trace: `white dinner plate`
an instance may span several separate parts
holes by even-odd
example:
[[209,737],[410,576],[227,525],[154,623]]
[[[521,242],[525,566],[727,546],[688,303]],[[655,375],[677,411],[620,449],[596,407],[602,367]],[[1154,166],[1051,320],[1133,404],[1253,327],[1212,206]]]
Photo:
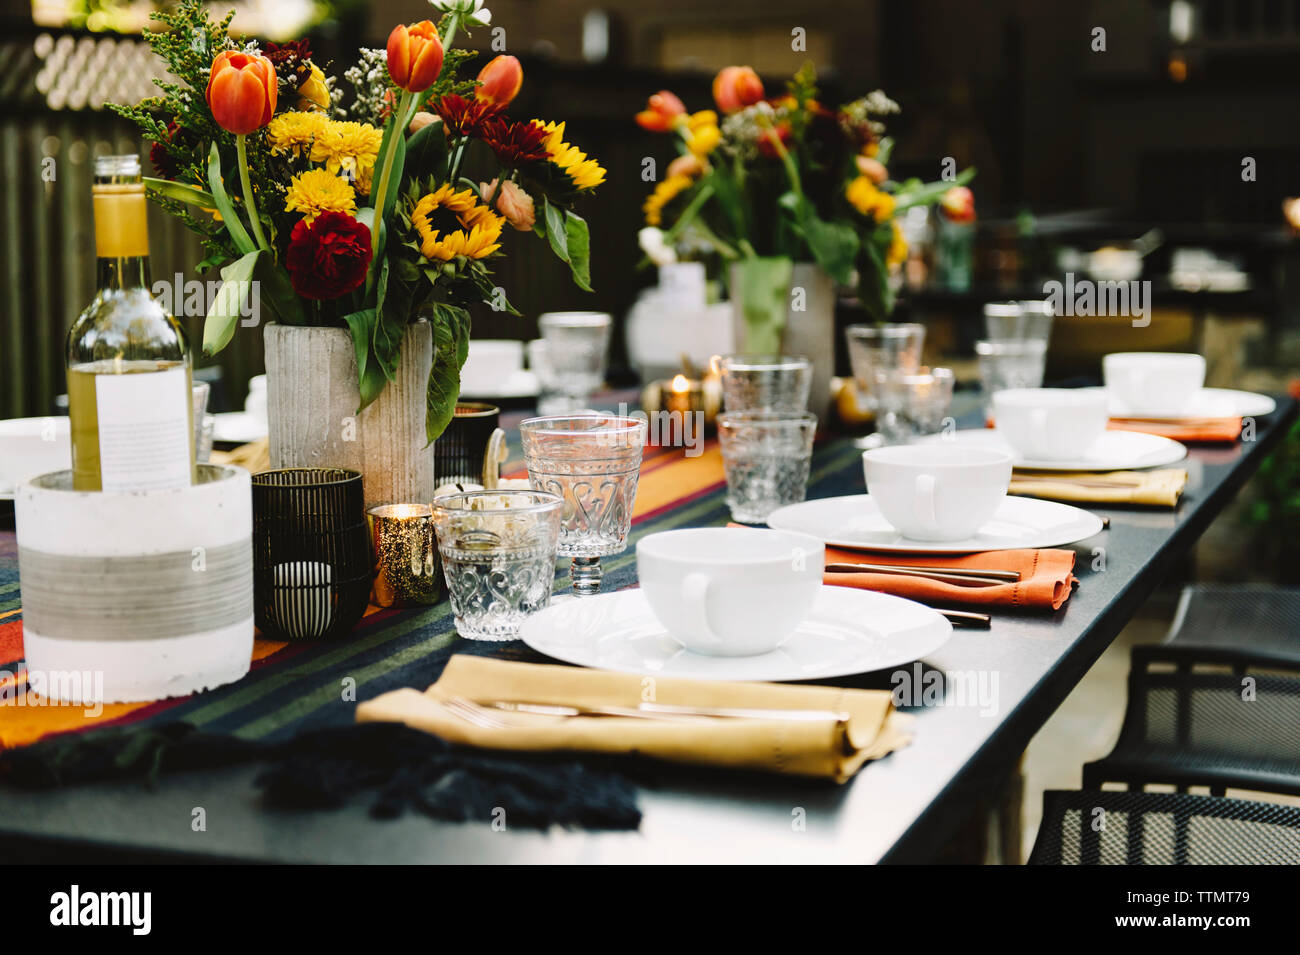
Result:
[[24,418],[0,420],[0,500],[12,500],[17,486],[32,477],[49,472],[69,469],[71,464],[69,419],[65,416],[53,416],[42,418]]
[[245,444],[268,437],[268,424],[265,418],[244,412],[228,412],[214,415],[214,431],[213,438],[215,442]]
[[820,679],[869,672],[910,663],[935,651],[950,639],[952,628],[946,619],[927,606],[895,596],[848,587],[823,585],[807,618],[782,646],[765,654],[741,657],[711,657],[686,650],[661,627],[641,590],[627,590],[591,597],[556,599],[550,607],[524,620],[520,637],[530,647],[552,658],[586,667],[655,676],[732,681],[782,681]]
[[782,507],[769,516],[768,525],[774,529],[806,533],[832,546],[884,552],[922,554],[962,553],[1061,546],[1091,537],[1102,530],[1103,522],[1095,514],[1067,504],[1025,497],[1007,496],[992,517],[972,538],[951,542],[918,541],[905,538],[887,522],[870,496],[864,494],[818,499]]
[[1091,448],[1077,458],[1065,460],[1042,460],[1023,457],[994,429],[981,428],[929,436],[917,443],[956,443],[968,446],[995,448],[1012,453],[1014,467],[1038,470],[1071,471],[1106,471],[1139,469],[1163,466],[1182,460],[1187,454],[1187,448],[1181,443],[1162,436],[1130,431],[1107,430]]
[[502,380],[496,382],[476,381],[463,379],[459,396],[468,399],[509,399],[535,397],[540,393],[540,384],[536,374],[528,370],[517,370]]
[[[1185,410],[1176,415],[1144,413],[1141,409],[1130,408],[1114,396],[1110,396],[1110,414],[1114,417],[1127,417],[1169,421],[1221,417],[1256,417],[1271,414],[1276,408],[1276,400],[1266,395],[1231,389],[1203,388],[1189,404]],[[1103,387],[1087,390],[1105,390]]]

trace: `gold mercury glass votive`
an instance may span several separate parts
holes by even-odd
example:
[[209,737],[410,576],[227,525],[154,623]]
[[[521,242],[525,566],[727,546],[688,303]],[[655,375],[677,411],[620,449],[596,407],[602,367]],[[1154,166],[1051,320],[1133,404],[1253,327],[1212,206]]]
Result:
[[376,571],[371,598],[374,604],[384,608],[435,604],[443,593],[431,504],[384,504],[371,507],[367,511],[375,557]]

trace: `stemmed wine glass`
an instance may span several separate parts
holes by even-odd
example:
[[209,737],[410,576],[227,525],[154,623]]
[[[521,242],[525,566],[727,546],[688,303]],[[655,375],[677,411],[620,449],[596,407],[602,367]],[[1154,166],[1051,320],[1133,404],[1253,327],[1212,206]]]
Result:
[[574,595],[587,596],[599,594],[603,572],[599,558],[624,551],[629,532],[647,426],[641,418],[594,413],[537,417],[525,420],[520,426],[524,453],[532,489],[557,494],[563,499],[558,555],[571,557],[571,579]]

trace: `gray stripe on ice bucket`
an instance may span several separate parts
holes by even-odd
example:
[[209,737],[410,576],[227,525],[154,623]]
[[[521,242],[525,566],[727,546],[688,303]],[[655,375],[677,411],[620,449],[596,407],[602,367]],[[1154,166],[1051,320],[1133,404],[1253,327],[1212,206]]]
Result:
[[85,557],[52,554],[20,547],[19,566],[24,624],[42,637],[87,640],[154,640],[210,631],[248,621],[253,615],[252,543],[247,540],[205,549],[200,570],[194,568],[199,556],[188,551],[142,556]]

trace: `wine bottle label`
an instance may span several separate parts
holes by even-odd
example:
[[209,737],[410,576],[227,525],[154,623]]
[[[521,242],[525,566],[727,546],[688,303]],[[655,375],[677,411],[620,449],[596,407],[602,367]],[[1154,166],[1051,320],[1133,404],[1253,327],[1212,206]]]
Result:
[[147,206],[143,186],[138,184],[101,185],[93,187],[93,203],[96,249],[99,258],[148,257]]
[[162,371],[139,374],[99,374],[95,379],[102,489],[107,492],[164,489],[189,486],[191,482],[190,442],[192,438],[190,420],[191,395],[186,368],[180,366]]

